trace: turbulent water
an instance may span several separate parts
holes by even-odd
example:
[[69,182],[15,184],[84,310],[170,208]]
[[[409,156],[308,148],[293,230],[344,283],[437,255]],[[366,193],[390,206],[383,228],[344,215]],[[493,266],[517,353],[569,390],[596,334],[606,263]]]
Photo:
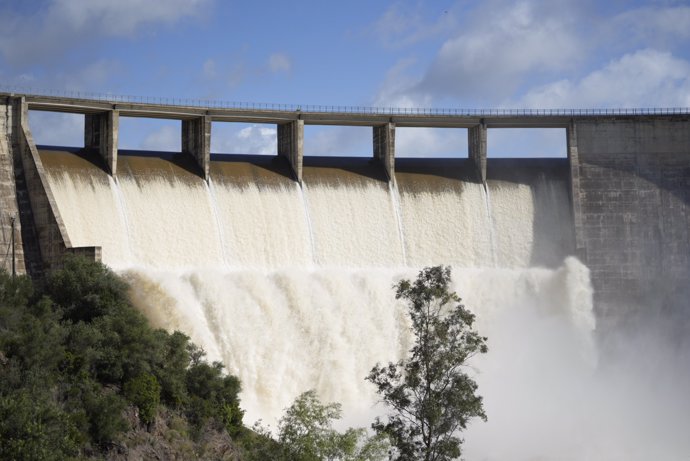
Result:
[[243,381],[242,400],[248,422],[261,418],[273,425],[297,394],[314,387],[324,400],[343,403],[346,423],[366,426],[381,409],[375,406],[376,397],[364,378],[374,363],[399,359],[412,342],[405,307],[395,300],[391,286],[402,277],[413,277],[423,265],[451,264],[455,289],[478,318],[478,328],[489,337],[490,353],[472,364],[490,421],[473,425],[466,437],[468,459],[613,459],[605,455],[631,453],[621,448],[638,433],[608,442],[588,417],[594,405],[588,386],[599,368],[592,334],[595,327],[588,269],[569,255],[572,238],[567,183],[563,176],[506,169],[484,185],[467,180],[462,161],[433,165],[402,162],[394,184],[387,184],[378,168],[362,159],[306,160],[302,187],[293,182],[281,158],[221,157],[212,162],[210,182],[202,181],[181,155],[120,155],[116,181],[105,173],[93,158],[74,153],[42,150],[41,154],[56,201],[73,245],[102,245],[104,261],[131,281],[133,302],[158,326],[182,330]]

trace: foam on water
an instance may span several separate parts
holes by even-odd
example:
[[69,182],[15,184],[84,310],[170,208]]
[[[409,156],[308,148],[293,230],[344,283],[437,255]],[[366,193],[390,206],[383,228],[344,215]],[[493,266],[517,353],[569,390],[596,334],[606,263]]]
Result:
[[[589,272],[580,262],[567,256],[569,235],[567,182],[545,177],[532,181],[489,180],[486,194],[482,184],[436,175],[402,173],[391,187],[374,177],[337,169],[306,167],[302,189],[274,163],[213,162],[208,186],[180,161],[121,156],[117,182],[77,155],[42,153],[48,178],[73,246],[102,245],[104,262],[123,273],[131,282],[133,302],[158,326],[182,330],[243,381],[242,401],[248,423],[260,418],[272,424],[300,392],[314,387],[323,400],[343,403],[347,424],[367,425],[382,409],[375,407],[375,394],[364,378],[375,363],[399,359],[412,343],[405,307],[395,300],[392,285],[402,277],[413,278],[423,265],[451,264],[454,287],[468,307],[477,314],[477,328],[489,338],[490,353],[470,364],[485,401],[489,422],[473,424],[466,436],[467,459],[632,459],[630,446],[654,428],[627,425],[613,434],[590,420],[590,414],[611,425],[627,400],[604,397],[619,374],[601,379],[592,333],[595,328]],[[658,438],[669,448],[663,451],[658,443],[642,453],[682,453],[687,444],[669,436]],[[674,405],[652,414],[682,418]]]
[[[294,268],[280,271],[199,271],[180,274],[140,270],[127,272],[136,302],[154,322],[168,329],[180,329],[189,333],[194,341],[204,346],[212,359],[222,360],[244,384],[243,403],[249,420],[260,418],[274,423],[295,396],[314,387],[325,400],[343,402],[349,423],[365,424],[373,419],[373,405],[376,399],[372,388],[363,380],[374,363],[399,360],[413,342],[405,307],[394,299],[392,284],[402,277],[414,277],[414,270],[367,269],[361,270],[327,269],[312,272]],[[591,309],[581,308],[582,298],[573,305],[567,302],[569,288],[586,292],[589,288],[585,268],[574,260],[556,271],[542,269],[514,270],[470,269],[454,268],[454,285],[459,293],[466,293],[466,306],[482,306],[476,309],[480,329],[491,334],[492,326],[504,318],[507,312],[522,311],[526,305],[536,309],[570,332],[569,346],[576,350],[574,366],[594,366],[596,361],[590,335],[594,326]],[[164,299],[165,310],[149,302],[152,296]]]

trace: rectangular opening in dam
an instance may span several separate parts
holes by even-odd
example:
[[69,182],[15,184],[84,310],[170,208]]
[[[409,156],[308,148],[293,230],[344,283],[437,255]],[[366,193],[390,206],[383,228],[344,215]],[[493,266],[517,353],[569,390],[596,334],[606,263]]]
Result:
[[488,128],[487,133],[487,157],[492,158],[567,158],[567,141],[565,128]]
[[30,110],[29,113],[29,125],[36,145],[43,146],[84,147],[84,115],[80,114]]
[[396,127],[395,142],[396,158],[468,158],[468,130],[464,128],[439,128],[417,127]]
[[368,126],[341,126],[319,125],[305,125],[304,130],[304,156],[311,156],[356,157],[371,157],[373,154],[373,139],[372,128]]
[[212,122],[211,135],[211,153],[216,154],[236,154],[259,155],[277,155],[277,126],[272,124],[226,122]]
[[158,119],[120,116],[119,123],[119,149],[130,150],[174,152],[181,152],[181,122],[178,120]]

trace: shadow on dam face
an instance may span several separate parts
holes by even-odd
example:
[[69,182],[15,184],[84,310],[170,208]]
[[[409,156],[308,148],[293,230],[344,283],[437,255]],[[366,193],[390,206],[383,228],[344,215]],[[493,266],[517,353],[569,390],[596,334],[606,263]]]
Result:
[[364,178],[385,183],[388,179],[383,165],[379,162],[373,159],[365,157],[337,157],[315,156],[304,156],[304,167],[303,179],[308,184],[317,182],[324,184],[329,183],[334,184],[352,181],[360,180]]
[[41,159],[44,166],[49,169],[56,169],[60,168],[76,173],[81,172],[91,174],[98,174],[96,170],[101,169],[105,174],[107,167],[103,159],[95,149],[86,149],[82,147],[70,147],[46,145],[38,145],[37,148],[41,155]]

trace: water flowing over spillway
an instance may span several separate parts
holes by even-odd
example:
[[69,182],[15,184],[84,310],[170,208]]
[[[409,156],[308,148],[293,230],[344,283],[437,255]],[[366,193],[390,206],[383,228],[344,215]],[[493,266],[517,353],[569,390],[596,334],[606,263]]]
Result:
[[[375,407],[376,395],[364,378],[375,363],[400,359],[412,343],[405,307],[395,300],[392,285],[402,277],[413,278],[421,267],[436,264],[452,265],[455,290],[478,316],[478,329],[489,338],[490,353],[472,365],[485,400],[489,422],[473,425],[467,435],[467,459],[552,459],[586,459],[591,447],[561,435],[581,428],[584,436],[595,436],[584,411],[573,411],[559,432],[551,423],[566,404],[568,411],[584,407],[578,383],[595,372],[598,360],[591,333],[595,329],[588,269],[572,256],[572,225],[566,177],[539,167],[518,171],[498,164],[486,187],[471,180],[466,161],[400,161],[395,182],[389,185],[381,168],[366,159],[305,159],[303,185],[296,185],[283,158],[216,155],[211,164],[210,181],[204,182],[182,154],[153,155],[133,153],[118,156],[118,179],[110,178],[89,154],[44,150],[40,153],[62,218],[74,246],[101,245],[104,261],[131,281],[133,302],[159,327],[182,330],[243,381],[242,403],[248,422],[261,418],[273,425],[293,399],[306,389],[315,388],[323,400],[343,403],[346,424],[366,426],[381,409]],[[536,422],[531,430],[518,418],[526,413]]]

